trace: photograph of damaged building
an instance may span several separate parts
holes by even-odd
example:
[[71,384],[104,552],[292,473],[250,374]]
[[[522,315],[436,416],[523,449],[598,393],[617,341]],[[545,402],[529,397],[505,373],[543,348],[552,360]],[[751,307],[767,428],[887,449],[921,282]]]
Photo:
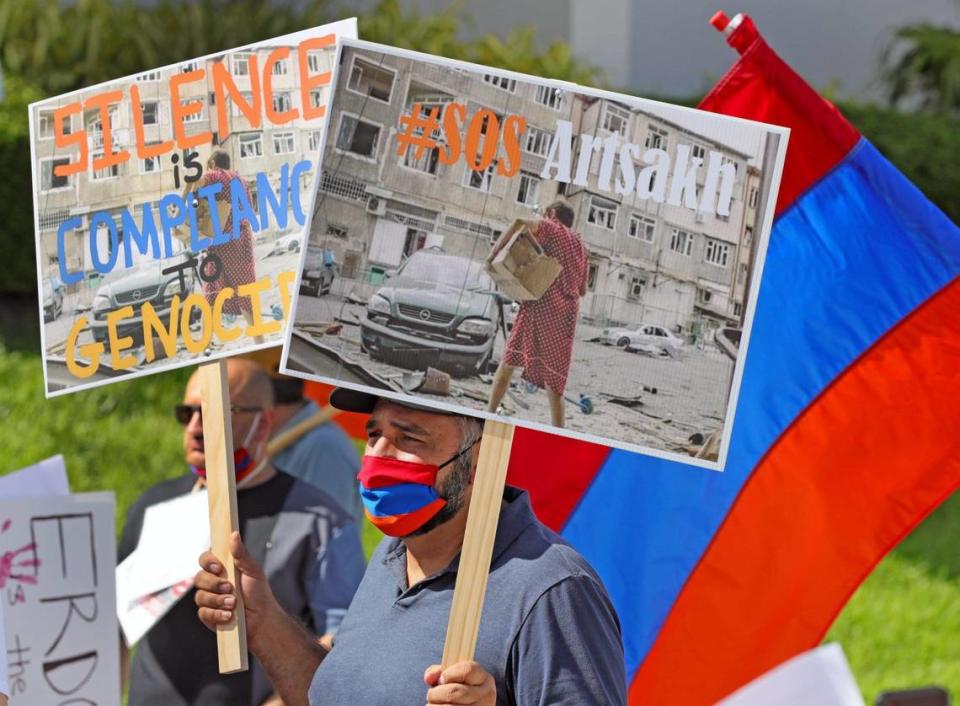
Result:
[[[770,186],[764,175],[764,151],[772,152],[764,126],[736,122],[649,101],[621,101],[521,79],[348,46],[342,52],[327,130],[309,243],[335,261],[338,277],[329,296],[298,298],[289,368],[331,379],[342,373],[347,362],[385,385],[410,388],[429,365],[450,372],[453,401],[481,411],[518,305],[484,293],[494,287],[481,266],[495,241],[515,218],[542,218],[545,207],[564,197],[576,214],[571,231],[579,233],[589,254],[586,294],[582,297],[567,391],[566,427],[589,435],[614,423],[613,435],[629,444],[683,453],[713,437],[713,447],[726,420],[739,339],[757,258],[760,225]],[[735,170],[733,196],[727,217],[598,187],[600,152],[593,154],[585,187],[542,177],[558,120],[572,122],[573,135],[618,136],[644,149],[658,148],[674,155],[679,144],[686,144],[695,159],[717,151]],[[464,160],[443,164],[444,134],[437,130],[438,145],[417,155],[413,145],[398,151],[397,129],[415,104],[441,112],[453,102],[467,105],[465,125],[478,110],[490,109],[499,119],[517,113],[527,120],[520,142],[521,168],[510,178],[498,173],[496,159],[485,172],[473,171]],[[501,413],[540,424],[550,420],[542,394],[516,377],[503,402]],[[434,286],[405,287],[413,274],[430,272],[456,287],[441,297]],[[303,345],[307,342],[334,351],[340,358],[334,371]],[[344,324],[335,340],[322,331],[333,320]],[[697,189],[703,189],[706,167],[700,167]]]

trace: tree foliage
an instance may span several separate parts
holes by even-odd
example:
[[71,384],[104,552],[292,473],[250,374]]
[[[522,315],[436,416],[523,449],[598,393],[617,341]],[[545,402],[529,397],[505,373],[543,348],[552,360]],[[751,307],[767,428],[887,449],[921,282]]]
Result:
[[0,252],[5,253],[3,275],[0,279],[0,291],[28,291],[36,289],[36,275],[30,151],[28,120],[28,104],[44,97],[39,89],[16,76],[4,77],[4,100],[0,101],[0,163],[3,167],[3,177],[0,181],[0,203],[4,206],[0,228]]
[[[70,4],[57,0],[22,0],[0,4],[0,60],[6,72],[24,78],[51,96],[100,82],[316,26],[338,18],[339,13],[331,1],[283,3],[266,0],[158,0],[155,4],[137,3],[132,0],[78,0]],[[454,6],[437,15],[426,15],[404,7],[398,0],[382,0],[360,19],[360,35],[366,39],[453,58],[485,63],[504,68],[573,81],[593,81],[599,77],[598,70],[573,57],[567,45],[556,42],[542,51],[537,48],[533,27],[516,29],[504,42],[490,35],[466,42],[458,37],[465,19]]]
[[894,32],[894,38],[885,50],[882,58],[883,68],[882,74],[888,88],[891,100],[895,105],[903,101],[914,101],[923,109],[931,111],[956,114],[960,113],[960,31],[951,28],[922,23],[903,26]]

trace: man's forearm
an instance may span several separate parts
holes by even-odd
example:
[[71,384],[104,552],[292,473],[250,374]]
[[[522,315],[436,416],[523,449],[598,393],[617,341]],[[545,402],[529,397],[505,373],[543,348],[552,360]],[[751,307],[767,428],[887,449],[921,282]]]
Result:
[[314,673],[329,651],[298,622],[278,607],[275,615],[263,621],[258,630],[256,644],[251,644],[251,648],[265,670],[276,692],[287,706],[307,706],[309,689]]

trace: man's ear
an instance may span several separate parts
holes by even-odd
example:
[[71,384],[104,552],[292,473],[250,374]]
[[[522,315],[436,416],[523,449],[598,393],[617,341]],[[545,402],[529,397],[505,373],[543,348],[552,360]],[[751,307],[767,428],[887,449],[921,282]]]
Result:
[[477,471],[480,447],[480,442],[474,444],[470,454],[471,462],[470,483],[473,484],[475,477]]
[[261,417],[258,423],[261,428],[256,431],[256,436],[265,440],[271,438],[276,418],[275,410],[271,408],[266,408],[262,410]]

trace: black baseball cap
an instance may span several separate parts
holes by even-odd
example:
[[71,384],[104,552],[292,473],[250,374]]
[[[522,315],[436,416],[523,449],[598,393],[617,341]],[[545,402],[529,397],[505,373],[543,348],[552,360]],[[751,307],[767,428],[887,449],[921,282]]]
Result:
[[461,414],[409,401],[405,399],[397,399],[390,397],[384,397],[373,393],[342,387],[337,387],[330,393],[329,404],[340,411],[370,414],[379,400],[384,399],[392,403],[416,410],[453,416],[467,416]]

